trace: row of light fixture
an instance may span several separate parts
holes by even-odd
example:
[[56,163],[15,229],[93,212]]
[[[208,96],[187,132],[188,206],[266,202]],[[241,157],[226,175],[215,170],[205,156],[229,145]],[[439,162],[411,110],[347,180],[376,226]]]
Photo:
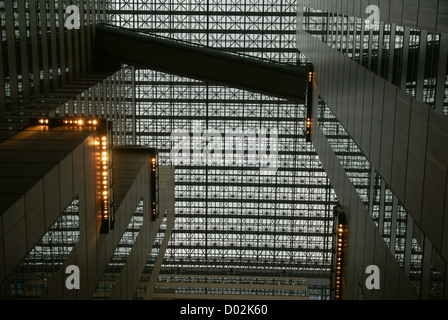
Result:
[[339,223],[338,227],[337,248],[336,261],[335,282],[335,299],[339,300],[342,296],[342,267],[343,245],[343,225]]
[[313,71],[309,71],[308,74],[308,82],[310,83],[314,82],[313,81],[315,73]]
[[81,126],[86,124],[87,125],[91,125],[95,126],[99,124],[99,121],[95,119],[90,119],[86,120],[82,119],[66,119],[62,122],[66,125],[77,125]]
[[345,251],[347,232],[347,226],[344,213],[339,212],[336,216],[335,223],[336,231],[335,242],[336,250],[334,258],[335,260],[333,265],[334,267],[334,300],[342,300],[343,296],[343,277],[345,257]]
[[312,119],[313,95],[313,83],[315,75],[315,71],[314,73],[312,65],[308,65],[308,69],[310,70],[308,73],[307,93],[306,94],[306,115],[305,132],[305,136],[306,142],[311,142]]
[[309,117],[307,117],[306,122],[306,137],[308,138],[310,136],[311,132],[311,118]]
[[157,182],[157,158],[156,154],[150,158],[150,169],[151,191],[151,220],[156,222],[157,218],[157,204],[158,192],[157,187],[158,189]]
[[53,118],[41,117],[39,118],[33,118],[29,121],[31,125],[46,125],[51,127],[64,126],[80,126],[78,127],[85,126],[100,126],[103,124],[103,120],[89,118],[89,119],[82,118],[78,117],[71,117]]
[[97,137],[96,145],[98,145],[98,156],[99,177],[98,181],[99,189],[100,208],[101,212],[101,233],[108,233],[110,229],[110,209],[111,205],[110,190],[110,150],[107,136],[105,132],[101,132]]

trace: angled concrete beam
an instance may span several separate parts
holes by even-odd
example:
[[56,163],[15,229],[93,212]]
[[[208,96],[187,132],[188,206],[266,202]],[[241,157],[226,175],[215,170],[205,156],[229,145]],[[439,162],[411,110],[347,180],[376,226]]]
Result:
[[225,52],[216,49],[179,42],[112,26],[101,25],[97,28],[96,45],[97,66],[110,68],[111,64],[118,68],[122,62],[140,68],[145,68],[197,79],[215,84],[228,86],[256,92],[291,100],[300,103],[304,103],[307,77],[306,72],[298,67],[278,64]]

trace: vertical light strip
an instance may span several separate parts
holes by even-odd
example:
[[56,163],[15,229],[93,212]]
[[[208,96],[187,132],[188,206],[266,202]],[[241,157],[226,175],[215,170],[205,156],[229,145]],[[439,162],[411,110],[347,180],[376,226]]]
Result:
[[346,244],[347,226],[344,214],[340,211],[341,209],[338,205],[334,209],[335,217],[335,221],[334,225],[336,229],[335,232],[335,244],[335,252],[333,260],[334,276],[333,280],[334,294],[334,300],[342,300],[343,298],[344,278],[343,274],[345,265],[345,252]]
[[151,218],[152,222],[157,220],[157,204],[158,200],[157,187],[157,155],[155,154],[151,157],[150,162],[150,168],[151,190]]
[[0,300],[13,299],[39,299],[44,293],[49,284],[54,278],[56,274],[80,239],[79,210],[79,201],[76,197],[65,209],[49,229],[28,253],[0,287]]
[[101,219],[101,233],[108,233],[110,229],[110,183],[109,179],[110,173],[110,154],[108,138],[106,132],[108,131],[103,131],[97,136],[98,141],[99,153],[99,182],[100,197]]
[[340,300],[342,296],[342,271],[343,253],[343,249],[344,241],[343,237],[344,229],[344,225],[340,223],[338,226],[337,248],[336,265],[336,269],[335,274],[336,272],[335,291],[335,298],[336,300]]
[[100,233],[108,233],[113,226],[113,194],[111,181],[112,169],[112,157],[111,150],[113,143],[110,137],[111,133],[108,129],[108,122],[103,119],[87,119],[75,117],[65,117],[63,118],[34,118],[30,119],[30,125],[39,125],[49,127],[65,126],[75,128],[79,128],[84,127],[96,132],[95,137],[95,155],[97,182],[97,191],[98,209],[101,220]]
[[313,88],[314,84],[315,72],[313,71],[313,67],[310,63],[308,66],[307,64],[308,74],[308,80],[306,98],[306,115],[305,132],[305,136],[306,142],[311,142],[312,117],[313,97]]

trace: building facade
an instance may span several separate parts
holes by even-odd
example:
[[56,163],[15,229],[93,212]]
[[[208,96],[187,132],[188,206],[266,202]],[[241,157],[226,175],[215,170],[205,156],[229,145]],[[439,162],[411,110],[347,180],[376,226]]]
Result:
[[[446,298],[447,218],[447,162],[448,150],[445,142],[448,130],[447,109],[447,8],[445,2],[417,1],[381,1],[373,3],[365,1],[298,1],[298,30],[297,45],[313,65],[315,74],[314,119],[313,142],[348,218],[348,237],[345,292],[346,298],[355,299],[359,296],[368,298],[387,299],[407,298],[434,299]],[[365,285],[366,269],[368,265],[377,265],[381,273],[381,285],[379,290],[368,290]],[[376,21],[370,21],[377,14]]]
[[[13,177],[8,169],[12,142],[30,133],[29,118],[56,119],[96,119],[109,122],[111,144],[117,151],[117,160],[126,158],[126,149],[141,147],[157,150],[159,168],[173,168],[174,184],[165,199],[168,217],[160,216],[156,222],[141,222],[142,200],[132,195],[132,206],[122,210],[126,211],[112,240],[103,241],[94,217],[80,212],[81,198],[69,197],[58,205],[59,211],[16,251],[10,227],[24,228],[23,220],[10,219],[2,213],[2,278],[13,286],[12,271],[24,261],[35,261],[51,234],[60,229],[70,230],[69,242],[96,243],[97,251],[89,247],[79,253],[82,273],[98,268],[75,297],[130,299],[197,297],[205,294],[260,293],[273,296],[268,279],[276,279],[287,289],[278,291],[293,298],[330,299],[446,299],[447,218],[447,122],[447,9],[443,1],[316,1],[294,0],[239,1],[80,0],[69,2],[80,11],[67,10],[67,0],[0,1],[1,60],[0,71],[0,114],[4,181]],[[188,57],[189,76],[161,70],[156,54],[140,49],[138,53],[153,64],[112,63],[98,36],[112,34],[112,30],[138,37],[142,41],[161,41],[170,49],[185,46],[201,50],[205,58],[238,56],[241,62],[278,66],[301,74],[307,70],[302,82],[309,88],[300,101],[220,83],[218,75],[208,74],[208,80],[193,77],[195,68],[204,71],[194,54]],[[39,282],[40,298],[74,298],[74,291],[64,292],[62,267],[58,265],[53,289]],[[366,269],[371,265],[379,268],[380,289],[368,289]],[[136,193],[124,177],[113,191]],[[138,230],[151,240],[140,246],[135,234]],[[58,259],[66,264],[77,251],[76,247]],[[266,172],[260,155],[266,156],[274,172]],[[42,185],[62,184],[66,181],[54,176]],[[119,50],[120,42],[109,41],[107,50]],[[146,191],[146,177],[132,177]],[[16,200],[2,203],[2,212],[9,210]],[[80,258],[98,251],[99,260]],[[235,71],[235,84],[241,83],[245,76]],[[88,228],[88,242],[76,229]],[[79,20],[79,29],[65,24]],[[90,159],[93,153],[84,147],[84,156]],[[24,198],[27,190],[16,191]],[[339,241],[343,254],[338,257]],[[207,147],[214,143],[213,154]]]
[[141,288],[146,291],[153,277],[157,278],[155,264],[156,257],[164,254],[163,240],[168,241],[174,221],[174,189],[172,168],[152,165],[155,154],[153,149],[137,148],[110,148],[106,137],[96,127],[85,124],[63,125],[52,128],[45,124],[29,127],[1,143],[2,165],[1,182],[8,185],[2,187],[1,238],[1,260],[0,299],[134,299]]

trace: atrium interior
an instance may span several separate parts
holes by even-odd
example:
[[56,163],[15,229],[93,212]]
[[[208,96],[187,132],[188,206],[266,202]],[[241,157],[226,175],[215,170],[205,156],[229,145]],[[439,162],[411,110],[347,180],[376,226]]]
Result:
[[[0,299],[248,299],[352,300],[363,299],[448,299],[448,212],[448,6],[441,1],[417,1],[375,1],[380,17],[370,23],[366,1],[348,0],[323,1],[299,0],[229,1],[170,0],[0,0],[0,269]],[[81,289],[72,291],[66,286],[66,266],[78,265],[82,276]],[[369,266],[380,269],[379,287],[369,286]]]

